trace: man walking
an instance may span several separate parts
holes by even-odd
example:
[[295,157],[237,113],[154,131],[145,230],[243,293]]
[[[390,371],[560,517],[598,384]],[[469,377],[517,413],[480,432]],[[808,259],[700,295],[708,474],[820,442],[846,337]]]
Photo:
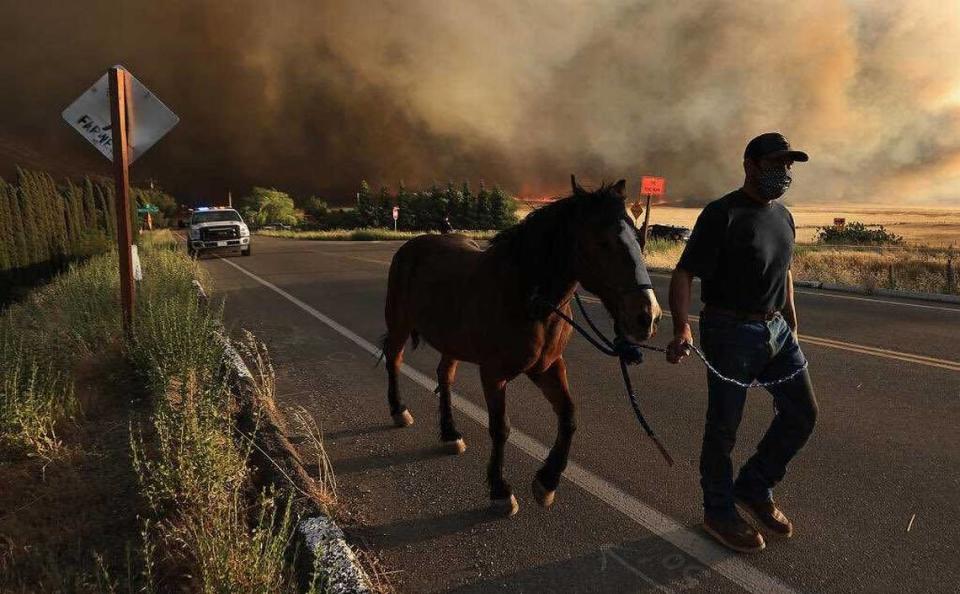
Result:
[[674,338],[668,347],[667,360],[676,364],[689,354],[693,340],[688,318],[693,276],[701,278],[701,297],[704,304],[700,319],[700,337],[703,353],[722,375],[747,385],[755,379],[764,382],[790,377],[789,381],[767,387],[774,400],[776,415],[752,457],[745,463],[734,480],[731,456],[747,393],[747,388],[707,372],[708,406],[700,465],[705,531],[727,547],[740,552],[758,552],[766,546],[763,536],[740,516],[738,509],[750,515],[765,534],[790,538],[795,527],[774,502],[771,489],[783,479],[788,463],[806,442],[816,423],[817,406],[804,356],[797,341],[797,320],[790,267],[795,237],[793,216],[778,200],[791,185],[791,165],[809,160],[806,153],[794,150],[780,133],[765,133],[753,139],[746,147],[743,163],[745,174],[743,187],[705,206],[672,276],[670,293]]

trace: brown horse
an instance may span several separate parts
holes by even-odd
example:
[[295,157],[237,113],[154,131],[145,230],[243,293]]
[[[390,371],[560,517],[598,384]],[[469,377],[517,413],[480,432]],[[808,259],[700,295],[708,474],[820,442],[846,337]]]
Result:
[[546,304],[554,304],[570,316],[570,301],[578,284],[598,296],[614,320],[618,335],[637,344],[653,336],[662,313],[651,287],[635,229],[625,211],[624,180],[590,193],[581,188],[571,175],[573,194],[532,212],[522,222],[498,234],[485,251],[464,235],[424,235],[409,241],[395,253],[390,267],[385,312],[387,331],[383,344],[388,373],[388,401],[394,422],[401,427],[412,425],[414,419],[398,394],[398,375],[406,342],[412,337],[415,349],[421,336],[442,355],[437,369],[441,439],[452,453],[462,453],[466,447],[452,417],[450,392],[459,360],[478,364],[489,417],[489,433],[493,443],[487,474],[493,506],[511,516],[519,507],[502,475],[504,449],[510,430],[505,411],[506,384],[518,375],[524,373],[541,389],[559,419],[556,441],[533,481],[532,490],[539,505],[550,506],[566,463],[575,427],[574,406],[568,388],[563,352],[573,329]]

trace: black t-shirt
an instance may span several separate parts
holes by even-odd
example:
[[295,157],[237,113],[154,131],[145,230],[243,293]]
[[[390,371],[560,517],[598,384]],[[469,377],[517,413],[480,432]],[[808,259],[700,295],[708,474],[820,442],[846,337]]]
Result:
[[700,214],[687,244],[677,266],[701,278],[701,298],[704,303],[724,308],[750,312],[763,312],[782,309],[786,299],[786,276],[791,264],[795,235],[794,220],[788,209],[777,200],[762,205],[752,200],[741,190],[737,190],[708,204]]

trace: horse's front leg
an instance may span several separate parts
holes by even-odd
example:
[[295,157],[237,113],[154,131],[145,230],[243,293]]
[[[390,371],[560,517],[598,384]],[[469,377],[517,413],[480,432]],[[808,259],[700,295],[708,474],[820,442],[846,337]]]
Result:
[[487,471],[487,478],[490,489],[491,505],[496,512],[511,516],[518,511],[518,504],[509,485],[503,478],[503,462],[505,445],[509,437],[510,429],[509,421],[506,415],[505,402],[507,379],[487,368],[481,366],[480,372],[489,418],[489,432],[492,442],[491,454]]
[[542,468],[535,475],[532,485],[532,491],[535,498],[541,506],[548,507],[553,503],[557,487],[561,476],[566,467],[573,435],[576,429],[574,414],[574,406],[570,394],[567,379],[565,362],[562,357],[556,360],[551,367],[541,373],[527,375],[541,390],[552,406],[557,417],[558,427],[556,440],[547,457]]

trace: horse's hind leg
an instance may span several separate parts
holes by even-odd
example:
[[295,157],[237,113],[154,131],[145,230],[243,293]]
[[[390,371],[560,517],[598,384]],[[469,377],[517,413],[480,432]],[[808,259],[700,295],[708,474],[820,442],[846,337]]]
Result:
[[445,448],[452,454],[463,454],[467,448],[461,434],[456,429],[452,414],[451,403],[451,387],[455,378],[458,362],[459,361],[443,354],[437,369],[438,386],[436,392],[439,398],[439,414],[440,436]]
[[489,432],[492,442],[491,456],[488,464],[487,477],[490,489],[491,506],[496,512],[511,516],[517,512],[519,506],[509,486],[503,478],[503,462],[505,445],[510,433],[510,426],[505,412],[506,379],[493,373],[481,366],[481,377],[489,418]]
[[557,417],[558,427],[556,440],[547,457],[542,468],[537,472],[532,484],[533,495],[540,505],[548,507],[553,503],[559,480],[567,464],[572,437],[576,429],[574,417],[574,406],[569,391],[564,360],[559,357],[549,369],[539,374],[527,374],[541,390],[551,404]]
[[403,359],[404,346],[409,334],[390,331],[385,339],[383,348],[388,376],[388,399],[390,410],[394,423],[397,427],[406,427],[414,424],[414,418],[400,398],[398,388],[398,378]]

